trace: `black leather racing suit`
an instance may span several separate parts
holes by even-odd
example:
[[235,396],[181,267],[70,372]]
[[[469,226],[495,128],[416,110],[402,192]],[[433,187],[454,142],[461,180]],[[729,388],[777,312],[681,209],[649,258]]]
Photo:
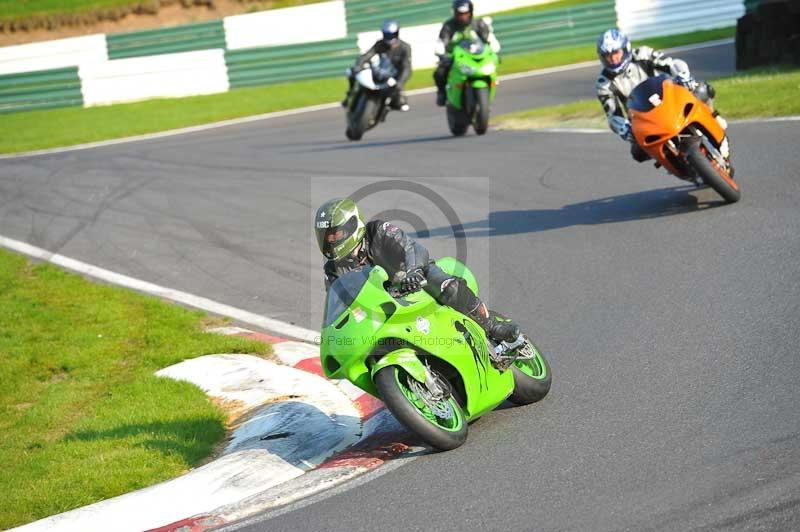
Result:
[[[355,63],[355,70],[359,70],[376,55],[385,54],[393,64],[397,71],[396,84],[392,93],[392,107],[398,108],[405,103],[405,98],[402,92],[405,84],[411,76],[412,72],[411,60],[412,54],[411,46],[404,41],[399,40],[395,46],[391,46],[381,39],[377,41],[374,45],[357,59]],[[349,77],[349,84],[348,96],[352,89],[354,82],[354,77],[351,73]]]
[[[391,281],[398,272],[404,272],[418,268],[422,270],[428,282],[424,290],[439,302],[475,319],[476,314],[482,310],[486,314],[485,308],[480,300],[467,285],[465,279],[448,274],[431,261],[426,248],[408,236],[399,228],[391,223],[376,220],[368,223],[364,242],[366,252],[361,263],[327,261],[324,266],[326,281],[326,289],[342,274],[362,266],[366,263],[378,265],[385,269]],[[485,320],[485,316],[478,316],[477,322],[481,325],[481,319]]]

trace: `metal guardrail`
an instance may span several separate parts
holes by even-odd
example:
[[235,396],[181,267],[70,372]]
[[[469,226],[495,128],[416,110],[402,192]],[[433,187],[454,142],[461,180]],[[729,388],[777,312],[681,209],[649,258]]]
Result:
[[450,2],[446,0],[345,0],[348,33],[350,34],[367,31],[379,30],[383,21],[389,18],[399,21],[401,27],[406,27],[444,21],[452,15]]
[[529,14],[499,15],[493,19],[495,32],[502,46],[502,53],[507,54],[521,53],[543,49],[595,42],[599,35],[605,30],[616,25],[615,0],[605,0],[600,2],[559,9],[533,12]]
[[80,80],[77,67],[62,68],[35,72],[4,75],[0,76],[0,113],[24,111],[51,108],[83,105]]
[[152,30],[139,31],[107,35],[108,59],[116,59],[210,49],[220,49],[225,48],[225,32],[222,19],[214,21]]
[[336,40],[296,45],[267,47],[228,51],[224,54],[231,88],[270,84],[282,82],[344,75],[345,69],[353,64],[359,53],[355,37]]

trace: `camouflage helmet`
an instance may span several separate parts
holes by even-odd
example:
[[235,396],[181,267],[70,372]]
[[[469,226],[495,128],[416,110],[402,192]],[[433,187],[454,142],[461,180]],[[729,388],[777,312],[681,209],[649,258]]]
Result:
[[339,261],[349,256],[364,239],[366,232],[366,224],[355,202],[348,198],[330,200],[323,204],[317,211],[314,225],[317,242],[322,253],[329,260]]

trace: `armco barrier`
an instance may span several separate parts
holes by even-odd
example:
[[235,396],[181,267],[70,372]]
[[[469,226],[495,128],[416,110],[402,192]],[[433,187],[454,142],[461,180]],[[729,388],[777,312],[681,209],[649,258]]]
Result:
[[694,0],[616,0],[617,19],[620,29],[635,39],[662,36],[701,30],[729,27],[735,26],[737,19],[745,13],[744,0],[705,0],[701,2]]
[[0,75],[27,72],[50,70],[61,68],[72,67],[95,62],[102,62],[108,59],[106,49],[106,37],[102,34],[92,35],[10,46],[0,48]]
[[600,2],[559,9],[505,16],[499,15],[494,18],[494,29],[502,48],[502,54],[514,54],[542,49],[594,42],[602,31],[617,24],[613,0],[606,0]]
[[231,88],[342,75],[347,67],[351,65],[359,52],[355,37],[324,42],[226,51],[225,57]]
[[224,19],[225,36],[228,50],[258,47],[291,45],[311,42],[330,41],[347,37],[347,29],[344,0],[335,0],[282,9],[274,9],[242,15],[229,16]]
[[444,0],[346,0],[347,27],[350,34],[380,29],[382,22],[388,18],[395,19],[404,27],[444,21],[451,16],[451,2]]
[[150,30],[107,35],[108,59],[115,59],[156,55],[210,49],[225,49],[225,33],[222,20]]
[[29,73],[9,74],[0,76],[0,113],[70,106],[79,106],[83,105],[80,80],[77,66]]

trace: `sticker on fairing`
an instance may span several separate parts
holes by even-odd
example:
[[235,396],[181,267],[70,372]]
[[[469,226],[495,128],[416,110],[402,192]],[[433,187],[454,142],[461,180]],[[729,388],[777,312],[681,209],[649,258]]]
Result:
[[417,330],[423,334],[428,335],[430,331],[430,321],[422,317],[417,317],[416,322],[416,326]]
[[367,315],[366,311],[359,307],[356,307],[352,312],[352,314],[357,324],[358,323],[359,323],[365,319],[366,319]]

